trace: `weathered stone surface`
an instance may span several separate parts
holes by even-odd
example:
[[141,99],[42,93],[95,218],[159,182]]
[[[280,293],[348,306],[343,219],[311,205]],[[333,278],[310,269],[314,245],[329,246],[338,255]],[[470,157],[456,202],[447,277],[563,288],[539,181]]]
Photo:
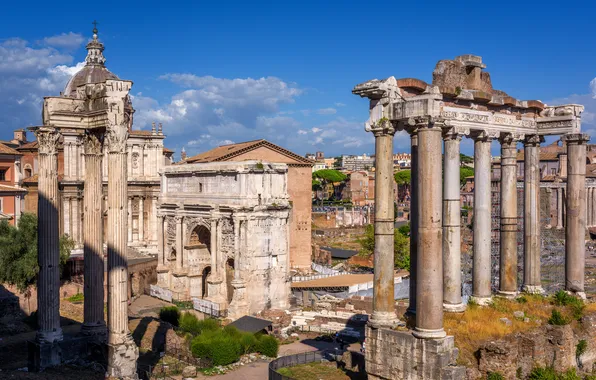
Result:
[[108,375],[110,376],[127,380],[137,378],[136,365],[136,361],[138,357],[138,348],[133,341],[116,345],[110,344],[108,346],[108,362],[109,360]]
[[479,353],[479,370],[484,376],[489,372],[497,372],[503,375],[505,379],[515,379],[517,367],[512,359],[518,356],[518,346],[516,341],[500,340],[487,343],[480,348]]
[[187,366],[183,369],[182,373],[182,377],[185,378],[193,378],[197,376],[197,368],[194,366]]
[[507,318],[500,318],[499,320],[507,326],[511,326],[512,325],[512,321]]
[[515,311],[513,314],[514,317],[518,319],[523,319],[525,317],[525,313],[522,311]]

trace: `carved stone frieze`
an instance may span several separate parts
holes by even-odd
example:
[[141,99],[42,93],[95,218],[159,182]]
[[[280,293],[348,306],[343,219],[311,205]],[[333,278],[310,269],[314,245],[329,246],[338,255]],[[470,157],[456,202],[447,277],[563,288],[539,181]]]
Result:
[[166,233],[166,239],[168,243],[168,244],[175,245],[176,239],[176,223],[173,216],[167,216],[165,217]]
[[43,127],[36,130],[35,133],[39,146],[39,154],[43,154],[52,155],[57,153],[57,145],[60,135],[55,128],[47,127]]

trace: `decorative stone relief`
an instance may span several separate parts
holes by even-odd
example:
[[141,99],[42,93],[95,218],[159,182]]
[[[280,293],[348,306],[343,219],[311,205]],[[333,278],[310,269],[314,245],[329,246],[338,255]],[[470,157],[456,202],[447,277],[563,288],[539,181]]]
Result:
[[229,257],[234,257],[234,250],[235,246],[234,241],[235,240],[233,226],[231,219],[223,219],[220,221],[221,241],[222,247],[221,245],[220,251],[227,255]]
[[137,152],[133,152],[132,155],[132,165],[133,169],[137,169],[139,166],[139,153]]
[[104,132],[89,130],[85,130],[84,143],[85,154],[96,155],[101,155],[103,146],[104,136]]
[[165,218],[166,228],[166,240],[168,245],[170,245],[175,246],[176,240],[176,226],[175,222],[174,217],[170,216],[166,216]]
[[57,145],[60,135],[55,128],[50,128],[44,127],[36,130],[35,133],[39,146],[39,154],[45,154],[52,155],[57,153]]
[[117,125],[113,125],[110,121],[110,126],[108,127],[106,135],[107,145],[109,152],[114,153],[126,153],[126,149],[128,134],[128,128]]

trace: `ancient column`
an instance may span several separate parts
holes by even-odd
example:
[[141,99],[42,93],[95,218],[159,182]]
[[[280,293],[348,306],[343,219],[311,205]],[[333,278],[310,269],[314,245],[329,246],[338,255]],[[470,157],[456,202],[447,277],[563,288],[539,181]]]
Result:
[[175,217],[176,223],[176,235],[177,239],[176,258],[176,270],[181,271],[183,267],[183,257],[184,243],[184,239],[183,232],[184,234],[183,223],[183,216],[178,215]]
[[525,137],[524,144],[524,282],[522,290],[528,293],[542,293],[540,266],[540,183],[539,160],[540,143],[542,139],[540,135],[531,135]]
[[129,377],[134,378],[136,374],[136,360],[138,356],[138,349],[129,332],[128,325],[128,274],[127,247],[128,215],[129,209],[127,181],[127,154],[126,145],[128,134],[127,124],[123,123],[110,126],[107,131],[106,139],[108,151],[108,247],[108,327],[109,331],[108,342],[108,375],[115,377]]
[[466,308],[462,301],[461,256],[461,244],[460,225],[461,221],[460,198],[460,142],[463,135],[454,129],[447,129],[444,134],[444,147],[443,174],[444,178],[443,187],[443,298],[443,307],[446,312],[463,312]]
[[594,225],[596,220],[595,216],[596,212],[595,202],[595,189],[594,187],[593,187],[586,188],[589,190],[588,207],[589,211],[590,209],[589,217],[589,221],[587,224],[588,226],[592,226]]
[[564,205],[563,198],[563,189],[564,188],[561,187],[557,188],[557,229],[562,229],[563,227],[563,209]]
[[86,130],[84,144],[85,154],[84,214],[84,321],[81,330],[83,334],[95,336],[104,343],[107,338],[107,329],[104,317],[104,271],[103,248],[103,225],[102,168],[102,159],[103,131]]
[[474,194],[473,217],[473,280],[472,299],[477,303],[481,305],[486,305],[491,302],[492,298],[491,291],[491,149],[491,144],[492,138],[485,132],[476,132],[474,138]]
[[409,299],[409,305],[406,314],[410,316],[415,316],[416,312],[416,285],[417,277],[416,273],[417,269],[417,242],[419,206],[418,199],[419,180],[418,171],[418,136],[416,127],[409,130],[411,141],[411,171],[410,194],[410,276]]
[[370,325],[376,328],[392,326],[397,323],[397,317],[395,312],[394,287],[394,209],[392,193],[393,169],[393,138],[396,131],[390,121],[385,120],[377,123],[372,129],[375,139],[375,195],[374,248],[373,312],[369,320]]
[[230,305],[228,317],[237,318],[247,314],[248,310],[248,304],[246,298],[246,285],[241,276],[241,263],[240,265],[241,256],[244,250],[243,241],[242,230],[245,229],[246,220],[239,217],[234,217],[234,278],[231,283],[234,289]]
[[216,277],[218,274],[217,245],[217,220],[215,217],[211,220],[210,243],[211,265],[212,278]]
[[40,127],[35,132],[39,144],[38,201],[38,240],[37,245],[39,270],[37,282],[37,293],[38,309],[37,313],[38,325],[36,340],[41,343],[50,343],[56,341],[61,341],[63,337],[60,325],[60,292],[58,211],[59,207],[58,200],[59,195],[58,188],[57,145],[59,134],[54,127]]
[[144,240],[144,197],[142,196],[140,197],[139,198],[139,206],[138,227],[138,240],[142,243]]
[[132,198],[129,197],[127,201],[128,201],[128,216],[127,214],[128,220],[127,226],[128,228],[128,239],[127,239],[129,243],[133,241],[133,219],[132,214],[133,210],[132,205]]
[[165,266],[165,262],[164,241],[164,216],[160,214],[160,215],[157,216],[157,225],[158,245],[157,247],[158,251],[158,266]]
[[585,238],[586,232],[585,203],[586,144],[589,140],[588,134],[569,134],[564,136],[567,146],[567,205],[565,239],[566,260],[565,263],[565,290],[581,297],[585,299],[584,281],[585,273]]
[[443,277],[442,244],[442,175],[441,171],[442,155],[442,129],[432,121],[422,118],[417,121],[418,133],[418,151],[419,211],[417,242],[417,288],[416,323],[413,335],[419,338],[431,339],[445,337],[446,333],[443,329]]
[[502,297],[512,298],[517,295],[517,222],[518,218],[517,213],[517,152],[516,145],[517,141],[512,134],[506,133],[501,135],[500,141],[501,145],[501,167],[500,190],[500,267],[499,288],[498,295]]

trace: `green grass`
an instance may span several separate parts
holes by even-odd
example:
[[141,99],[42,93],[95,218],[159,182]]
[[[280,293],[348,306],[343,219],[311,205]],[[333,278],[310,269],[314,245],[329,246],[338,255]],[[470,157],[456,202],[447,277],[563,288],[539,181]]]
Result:
[[70,297],[66,298],[67,301],[75,303],[76,302],[83,302],[84,300],[84,294],[82,293],[78,293]]
[[328,363],[309,363],[307,364],[302,364],[290,367],[282,368],[276,371],[282,375],[297,380],[348,380],[349,378],[342,370],[337,368],[334,364]]

